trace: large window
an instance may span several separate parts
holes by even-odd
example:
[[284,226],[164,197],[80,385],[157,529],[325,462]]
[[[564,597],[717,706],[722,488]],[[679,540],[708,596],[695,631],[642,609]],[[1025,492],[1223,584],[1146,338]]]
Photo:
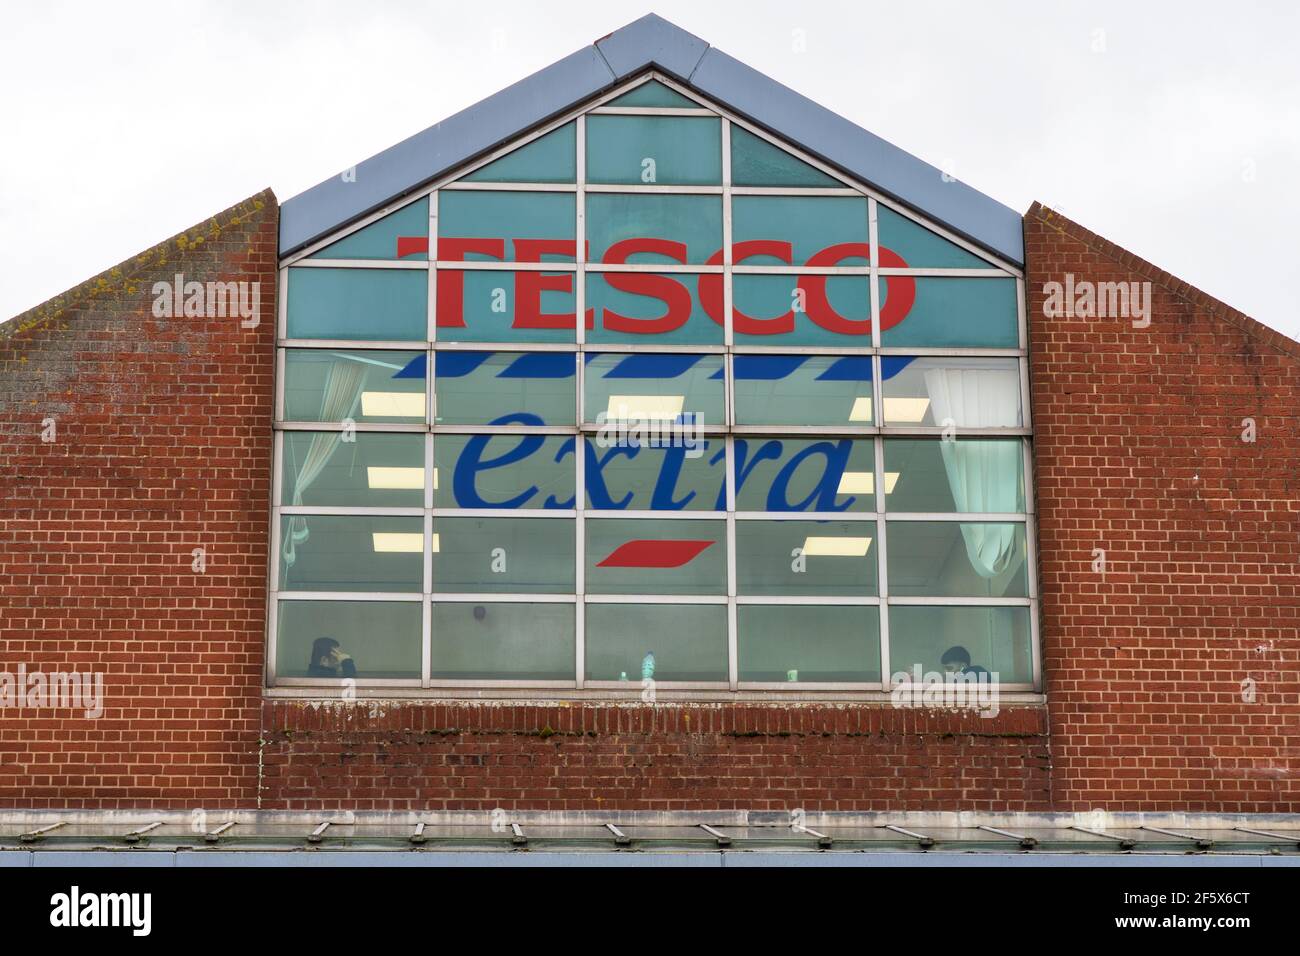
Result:
[[956,648],[1010,691],[1039,687],[1023,286],[1020,272],[657,76],[650,76],[487,157],[398,208],[351,227],[282,263],[269,677],[273,686],[455,688],[638,693],[646,675],[663,691],[722,696],[740,693],[882,694],[899,672],[942,671]]

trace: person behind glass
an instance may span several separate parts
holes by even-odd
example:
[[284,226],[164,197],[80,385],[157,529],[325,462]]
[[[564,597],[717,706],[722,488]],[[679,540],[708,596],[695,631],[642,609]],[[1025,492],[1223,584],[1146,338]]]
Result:
[[356,666],[351,656],[342,649],[338,641],[329,637],[321,637],[314,641],[311,653],[308,676],[322,678],[355,678],[357,674]]
[[972,664],[970,654],[964,646],[953,646],[946,651],[941,658],[941,663],[947,675],[954,677],[958,676],[973,680],[980,680],[982,675],[989,675],[988,671],[981,666]]

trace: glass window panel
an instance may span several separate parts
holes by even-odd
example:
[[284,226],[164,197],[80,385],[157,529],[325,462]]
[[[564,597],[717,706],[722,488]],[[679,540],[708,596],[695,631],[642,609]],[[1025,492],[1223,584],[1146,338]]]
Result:
[[576,179],[576,125],[570,122],[510,152],[464,177],[461,181],[474,182],[574,183]]
[[547,425],[573,424],[575,419],[577,354],[570,352],[486,352],[451,350],[435,352],[435,421],[439,424],[491,424],[504,416],[531,415]]
[[449,680],[574,680],[576,665],[575,638],[575,606],[571,604],[435,602],[432,611],[432,678]]
[[948,442],[938,438],[885,438],[884,443],[884,466],[886,475],[896,475],[892,488],[886,478],[886,509],[895,512],[942,513],[1023,513],[1025,509],[1023,456],[1021,439],[957,438]]
[[282,515],[280,555],[279,590],[284,591],[417,592],[423,591],[423,519],[418,517],[310,515]]
[[875,606],[815,606],[739,605],[737,613],[737,628],[739,680],[758,682],[878,682],[880,677],[879,612]]
[[676,430],[653,441],[641,442],[641,436],[613,434],[601,434],[594,440],[586,440],[585,480],[588,507],[596,510],[725,511],[725,445],[722,439],[703,439],[692,430]]
[[611,353],[587,353],[584,381],[585,399],[584,421],[592,422],[652,423],[656,425],[676,422],[717,426],[725,424],[723,358],[720,354],[696,355],[677,353],[642,353],[633,354]]
[[736,345],[797,346],[816,345],[871,347],[870,279],[865,276],[814,276],[737,274],[733,278],[733,319]]
[[[741,196],[733,197],[733,259],[738,264],[755,265],[810,264],[823,267],[869,266],[868,200],[864,197]],[[768,246],[773,243],[790,245],[793,257],[791,261]],[[837,251],[834,246],[848,246]]]
[[873,521],[772,521],[739,519],[736,523],[736,557],[738,593],[743,595],[856,596],[877,594],[877,524]]
[[438,258],[444,261],[529,261],[533,262],[574,261],[576,226],[576,195],[567,192],[472,191],[444,190],[439,193]]
[[299,339],[345,339],[369,341],[424,341],[427,336],[428,277],[425,270],[401,269],[300,268],[289,268],[288,280],[287,337]]
[[586,281],[589,329],[585,341],[595,344],[660,344],[721,345],[724,340],[724,327],[706,312],[701,301],[701,294],[710,282],[721,295],[721,276],[676,274],[603,272],[588,274]]
[[878,240],[881,248],[881,265],[886,267],[905,268],[993,268],[990,263],[878,202],[877,209]]
[[406,259],[422,261],[427,260],[429,227],[428,200],[426,196],[333,243],[309,257],[313,259]]
[[422,604],[418,601],[394,602],[370,601],[280,601],[276,642],[277,677],[335,679],[350,677],[361,679],[420,679],[422,663]]
[[882,346],[962,347],[987,347],[1016,348],[1019,344],[1016,280],[1012,278],[981,278],[889,276],[881,280],[881,316]]
[[[575,464],[573,436],[502,434],[465,435],[439,434],[434,437],[435,482],[434,499],[436,508],[574,509]],[[535,416],[517,415],[502,424],[539,424]]]
[[734,184],[740,186],[840,187],[844,184],[794,156],[733,123],[731,127],[732,179]]
[[373,422],[418,423],[425,421],[425,393],[427,358],[426,352],[374,350],[288,349],[285,356],[284,409],[286,421],[340,423],[349,418],[359,423]]
[[726,521],[590,518],[585,521],[586,551],[586,590],[594,594],[727,594]]
[[1013,358],[938,356],[912,357],[890,355],[881,358],[883,412],[885,425],[955,427],[958,432],[963,428],[1016,427],[1022,424],[1019,361]]
[[596,681],[628,681],[630,689],[640,687],[643,673],[647,673],[657,682],[725,682],[728,678],[727,655],[727,609],[724,605],[616,604],[591,604],[586,606],[585,649],[586,679]]
[[439,517],[434,519],[433,588],[436,593],[572,593],[574,589],[576,524],[573,518],[519,518]]
[[829,438],[812,439],[768,438],[736,438],[735,442],[736,506],[737,511],[824,511],[870,512],[875,510],[873,441]]
[[700,104],[690,99],[658,81],[650,80],[610,101],[607,106],[651,108],[700,108]]
[[942,674],[945,669],[941,660],[951,649],[962,648],[952,656],[969,656],[968,675],[978,676],[981,669],[987,671],[995,683],[1033,683],[1029,608],[1025,607],[987,607],[920,605],[894,606],[889,608],[890,658],[895,681],[901,672],[914,681],[931,672]]
[[571,272],[480,270],[439,270],[437,277],[437,339],[443,342],[503,342],[571,343],[576,341],[576,317],[575,274]]
[[362,506],[367,507],[423,507],[425,471],[425,436],[418,434],[391,434],[372,432],[355,432],[347,442],[342,432],[317,432],[285,431],[283,437],[281,504],[320,507]]
[[733,356],[734,391],[737,425],[842,425],[869,426],[875,423],[872,381],[873,361],[870,355],[826,356],[743,354]]
[[888,540],[889,588],[892,595],[984,597],[1028,597],[1025,525],[1016,523],[890,521],[887,528]]
[[589,115],[586,119],[586,169],[588,181],[594,183],[721,184],[721,119],[710,117]]
[[722,249],[722,201],[720,196],[643,193],[587,193],[585,226],[591,262],[610,264],[705,264]]

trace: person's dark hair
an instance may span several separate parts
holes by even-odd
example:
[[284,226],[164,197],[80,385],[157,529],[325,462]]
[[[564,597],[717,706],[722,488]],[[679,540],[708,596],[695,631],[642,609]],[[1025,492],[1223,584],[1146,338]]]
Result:
[[971,664],[971,658],[967,649],[962,646],[953,646],[946,651],[943,655],[940,664],[945,665],[952,663],[960,663],[967,666]]
[[326,656],[335,648],[339,646],[339,642],[331,637],[322,637],[315,640],[312,647],[311,656],[309,667],[316,667],[319,663],[322,657]]

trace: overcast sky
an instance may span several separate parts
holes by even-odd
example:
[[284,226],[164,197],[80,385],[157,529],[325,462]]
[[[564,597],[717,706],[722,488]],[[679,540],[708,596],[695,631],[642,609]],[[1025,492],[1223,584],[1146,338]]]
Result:
[[6,2],[0,41],[0,318],[15,315],[269,185],[282,201],[652,10],[774,78],[1019,211],[1037,199],[1280,331],[1300,338],[1300,312],[1292,289],[1300,257],[1300,3],[1278,2],[877,2],[638,0],[454,3],[387,1]]

